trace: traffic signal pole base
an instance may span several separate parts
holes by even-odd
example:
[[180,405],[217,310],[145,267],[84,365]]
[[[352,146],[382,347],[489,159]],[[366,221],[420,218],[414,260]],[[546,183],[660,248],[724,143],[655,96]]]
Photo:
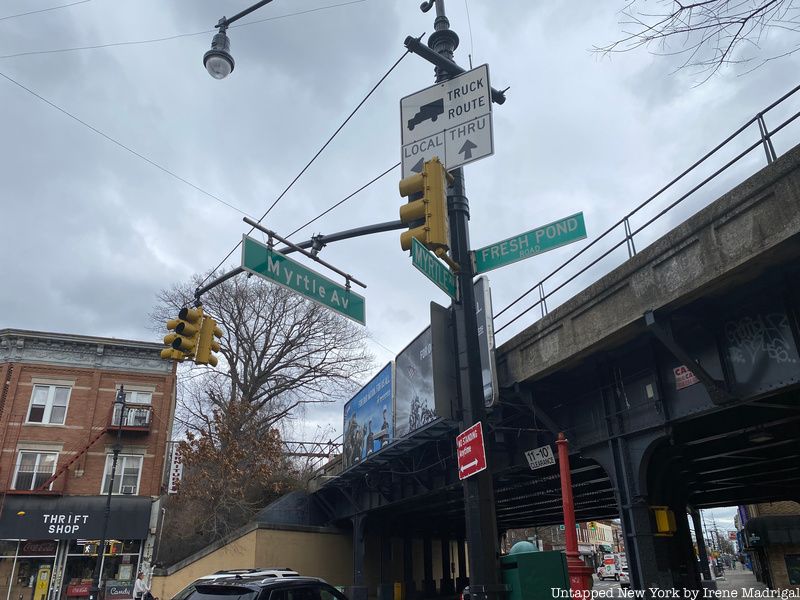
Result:
[[567,564],[571,590],[578,590],[587,591],[591,590],[593,584],[592,573],[593,569],[587,566],[580,560],[578,549],[574,507],[569,459],[569,444],[563,432],[558,434],[557,444],[562,496],[562,503],[565,531]]
[[591,590],[593,586],[593,569],[585,564],[579,557],[578,552],[567,552],[567,564],[570,583],[570,589],[574,591],[578,590],[585,591]]

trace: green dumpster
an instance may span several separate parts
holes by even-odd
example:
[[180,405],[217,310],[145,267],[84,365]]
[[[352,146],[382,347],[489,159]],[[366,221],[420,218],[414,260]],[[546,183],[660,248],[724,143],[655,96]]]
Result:
[[520,542],[512,547],[510,554],[500,558],[503,583],[507,585],[510,590],[505,600],[551,600],[554,596],[553,587],[569,591],[569,579],[565,554],[559,551],[537,552],[534,546],[527,542]]

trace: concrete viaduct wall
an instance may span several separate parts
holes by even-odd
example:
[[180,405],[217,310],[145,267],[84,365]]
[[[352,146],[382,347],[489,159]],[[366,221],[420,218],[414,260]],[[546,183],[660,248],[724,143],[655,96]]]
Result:
[[535,380],[578,361],[589,353],[631,338],[643,330],[643,315],[647,310],[673,309],[732,281],[736,271],[755,266],[778,251],[798,253],[800,226],[800,145],[678,226],[663,237],[501,346],[497,354],[499,378],[501,386]]

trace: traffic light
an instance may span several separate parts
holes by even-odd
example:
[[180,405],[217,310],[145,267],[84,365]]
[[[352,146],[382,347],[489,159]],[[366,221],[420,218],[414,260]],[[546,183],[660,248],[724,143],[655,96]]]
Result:
[[435,157],[423,164],[422,171],[401,180],[399,184],[400,196],[407,197],[416,194],[421,194],[421,198],[411,200],[400,208],[400,220],[409,227],[416,222],[424,220],[423,223],[401,234],[401,249],[410,251],[412,244],[412,239],[416,239],[441,256],[449,249],[449,235],[446,188],[447,181],[452,179],[436,156]]
[[164,337],[164,343],[169,347],[161,350],[161,358],[169,360],[183,360],[188,357],[193,357],[196,351],[203,314],[202,308],[189,308],[185,307],[180,310],[178,319],[169,320],[166,325],[167,329],[174,331]]
[[220,351],[220,345],[214,338],[221,338],[223,334],[222,330],[218,327],[215,320],[209,316],[205,316],[201,324],[195,359],[195,363],[200,364],[209,364],[213,367],[217,367],[218,359],[212,353]]

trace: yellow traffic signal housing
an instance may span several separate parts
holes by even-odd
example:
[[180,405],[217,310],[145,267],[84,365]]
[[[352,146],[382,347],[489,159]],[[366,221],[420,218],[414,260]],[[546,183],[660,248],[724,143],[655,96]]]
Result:
[[215,320],[209,316],[205,316],[201,324],[195,357],[195,363],[200,364],[209,364],[213,367],[217,367],[218,359],[212,353],[220,351],[220,345],[215,338],[221,338],[223,334],[222,330],[218,327]]
[[201,322],[203,318],[203,311],[201,307],[195,308],[189,308],[185,307],[180,310],[178,322],[174,329],[176,335],[172,342],[172,348],[179,351],[187,356],[194,356],[196,352],[199,337]]
[[436,156],[423,164],[422,172],[402,179],[399,184],[400,195],[406,197],[416,194],[422,194],[421,199],[413,200],[400,207],[400,218],[403,223],[409,225],[420,220],[425,220],[422,224],[401,234],[401,248],[407,251],[411,249],[412,239],[416,239],[429,249],[441,254],[449,249],[449,235],[446,188],[447,181],[452,181],[452,178]]
[[177,319],[172,319],[166,322],[166,328],[173,332],[166,335],[163,339],[164,343],[167,347],[163,349],[160,354],[161,358],[167,360],[172,360],[183,361],[186,355],[178,350],[174,349],[173,344],[179,336],[174,330],[181,324],[181,320]]

